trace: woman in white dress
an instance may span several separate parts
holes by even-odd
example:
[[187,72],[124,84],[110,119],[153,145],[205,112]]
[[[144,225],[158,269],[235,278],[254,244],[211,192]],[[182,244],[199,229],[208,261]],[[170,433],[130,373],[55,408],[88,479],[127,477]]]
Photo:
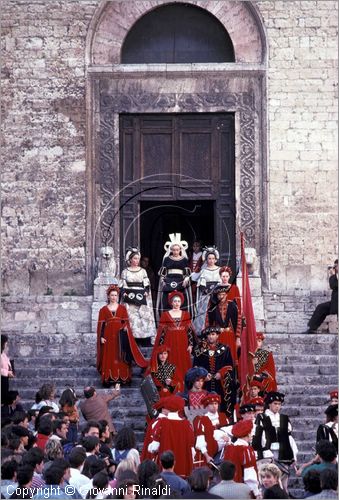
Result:
[[133,336],[137,339],[150,339],[153,346],[156,332],[152,300],[150,286],[150,282],[146,270],[139,265],[141,256],[139,249],[135,247],[133,248],[128,248],[126,254],[125,259],[127,266],[121,273],[121,279],[119,285],[122,290],[121,295],[121,303],[124,304],[127,310],[129,321]]
[[196,332],[199,336],[206,325],[206,317],[209,301],[212,293],[217,284],[221,282],[219,272],[220,266],[216,265],[219,258],[219,252],[214,246],[212,247],[205,247],[202,255],[203,265],[200,273],[196,276],[192,275],[192,280],[197,279],[197,292],[195,313],[194,326]]

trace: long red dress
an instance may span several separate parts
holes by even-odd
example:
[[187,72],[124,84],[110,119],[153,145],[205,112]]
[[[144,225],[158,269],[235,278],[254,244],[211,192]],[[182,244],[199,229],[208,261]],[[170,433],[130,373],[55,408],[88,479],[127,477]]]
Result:
[[186,311],[182,311],[181,319],[173,319],[169,312],[165,311],[161,316],[157,332],[154,348],[151,359],[151,364],[153,364],[156,353],[156,348],[158,345],[165,344],[170,348],[168,359],[168,363],[176,365],[176,379],[180,381],[180,390],[183,389],[184,378],[185,374],[192,366],[191,356],[187,349],[189,345],[193,346],[194,331],[192,327],[190,314]]
[[[143,368],[147,367],[147,362],[140,351],[131,332],[126,308],[120,304],[115,312],[111,312],[107,306],[100,308],[97,331],[97,368],[100,374],[103,382],[120,380],[123,382],[129,382],[132,376],[131,365],[131,359],[127,359],[125,349],[128,344],[133,359],[137,365]],[[124,346],[121,345],[120,332],[121,328],[126,332],[122,334],[126,336]],[[101,342],[102,336],[106,341],[103,345]]]

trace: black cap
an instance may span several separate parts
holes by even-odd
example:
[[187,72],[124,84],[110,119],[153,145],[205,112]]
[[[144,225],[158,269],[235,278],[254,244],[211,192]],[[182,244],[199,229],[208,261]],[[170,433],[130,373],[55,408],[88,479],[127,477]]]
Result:
[[272,392],[268,392],[265,398],[265,403],[268,404],[269,404],[276,401],[279,402],[283,403],[285,395],[283,393],[271,391]]

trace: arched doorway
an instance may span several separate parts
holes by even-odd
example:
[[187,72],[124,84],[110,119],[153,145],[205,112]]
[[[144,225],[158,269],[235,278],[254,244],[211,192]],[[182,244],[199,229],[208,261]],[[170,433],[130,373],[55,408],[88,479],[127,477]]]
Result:
[[[88,98],[91,153],[89,157],[89,178],[93,180],[90,188],[88,212],[90,221],[88,237],[89,247],[94,243],[93,250],[88,252],[89,272],[93,258],[102,244],[112,244],[121,263],[125,244],[126,227],[131,224],[137,226],[140,213],[140,202],[146,202],[147,198],[137,199],[134,185],[141,182],[130,174],[121,185],[121,177],[127,171],[123,165],[122,151],[127,149],[122,147],[121,116],[149,115],[212,114],[224,113],[233,116],[234,126],[233,154],[235,166],[233,170],[234,177],[233,192],[235,196],[233,220],[245,233],[246,245],[254,247],[263,263],[267,257],[266,204],[266,117],[265,113],[266,73],[266,53],[265,36],[260,18],[252,2],[226,2],[222,4],[210,1],[195,1],[194,5],[214,16],[225,29],[231,39],[234,51],[234,63],[133,64],[121,64],[122,49],[130,31],[143,16],[166,4],[163,0],[158,0],[149,8],[149,2],[129,3],[128,17],[120,1],[103,3],[92,23],[92,30],[88,39]],[[217,199],[205,197],[201,192],[201,182],[195,182],[195,198],[183,197],[182,201],[209,200],[217,203]],[[227,199],[217,196],[223,210],[229,210]],[[140,243],[139,229],[132,244]],[[126,141],[133,142],[133,133],[126,134]],[[122,204],[127,213],[121,218]],[[135,202],[123,204],[131,197]],[[180,201],[174,196],[166,200]],[[157,202],[158,196],[147,200]],[[227,185],[225,193],[230,191]]]

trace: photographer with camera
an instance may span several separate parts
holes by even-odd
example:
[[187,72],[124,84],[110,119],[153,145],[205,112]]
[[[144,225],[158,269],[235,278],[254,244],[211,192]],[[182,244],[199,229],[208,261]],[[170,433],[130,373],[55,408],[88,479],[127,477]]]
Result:
[[338,258],[334,262],[334,266],[328,266],[329,285],[332,291],[331,300],[318,305],[308,323],[308,329],[305,333],[314,334],[325,319],[327,315],[334,314],[338,315]]

